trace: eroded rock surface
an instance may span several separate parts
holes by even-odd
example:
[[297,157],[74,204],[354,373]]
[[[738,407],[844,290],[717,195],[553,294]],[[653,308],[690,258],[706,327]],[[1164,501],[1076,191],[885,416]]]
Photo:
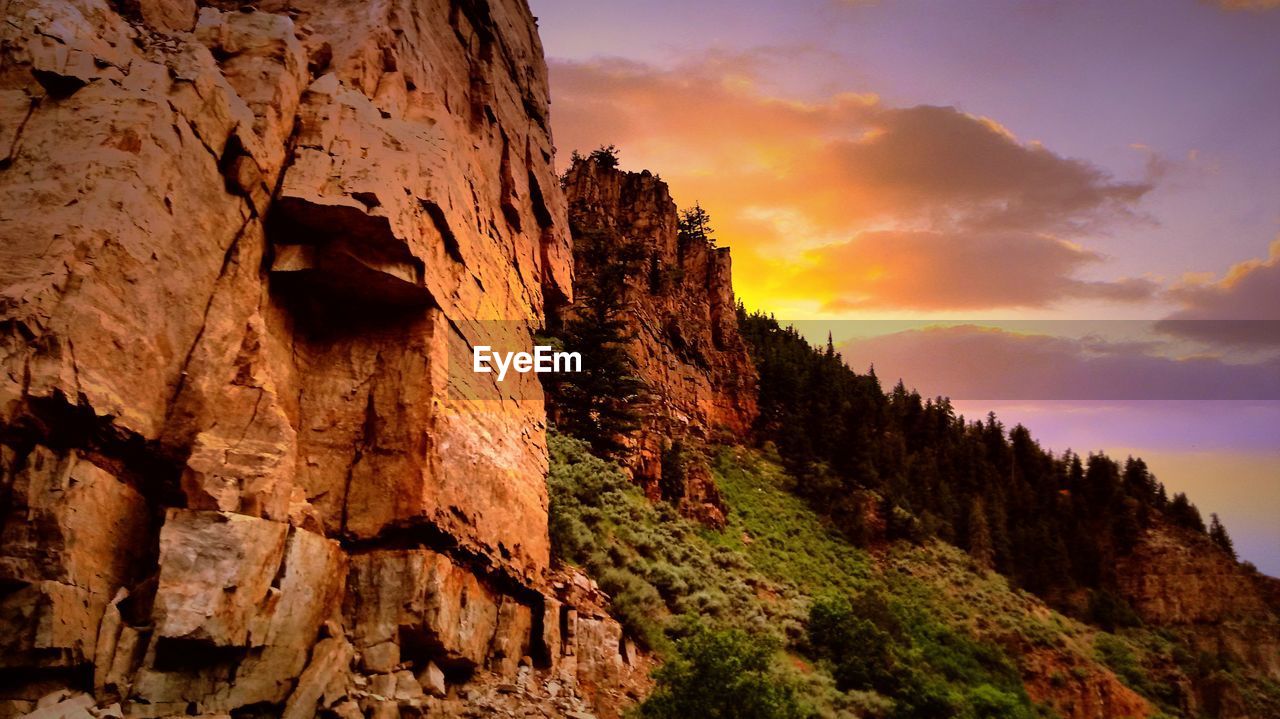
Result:
[[[1239,563],[1200,534],[1159,523],[1142,535],[1132,552],[1118,561],[1116,571],[1119,592],[1143,621],[1177,635],[1194,652],[1217,661],[1242,665],[1269,681],[1280,681],[1280,610],[1273,595],[1276,580]],[[1202,677],[1184,692],[1189,710],[1214,716],[1241,717],[1254,716],[1232,683],[1217,682],[1213,676]]]
[[[653,497],[661,496],[662,456],[673,440],[705,440],[746,438],[756,417],[757,375],[738,328],[729,249],[679,235],[677,208],[665,183],[649,172],[623,172],[589,158],[575,161],[563,179],[574,236],[640,254],[639,270],[628,282],[622,318],[628,351],[646,391],[638,430],[629,439],[631,455],[627,462]],[[687,512],[713,524],[723,521],[722,503],[706,467],[695,462],[688,470],[679,500]],[[582,279],[600,271],[589,252],[575,252],[575,270]]]
[[[488,387],[485,402],[459,389],[450,364],[499,326],[509,342],[529,344],[548,304],[569,301],[573,268],[565,204],[553,167],[545,67],[533,17],[522,0],[294,0],[253,5],[193,0],[17,0],[5,4],[0,33],[0,661],[0,715],[152,717],[178,715],[380,716],[406,709],[437,716],[468,705],[468,686],[560,670],[563,607],[548,583],[545,417],[540,387],[530,375]],[[606,630],[589,652],[621,656],[620,641]],[[580,671],[554,675],[571,692]]]

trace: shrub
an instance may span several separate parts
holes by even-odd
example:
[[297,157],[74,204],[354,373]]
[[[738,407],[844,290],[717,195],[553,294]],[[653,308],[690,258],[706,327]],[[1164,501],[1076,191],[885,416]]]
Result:
[[815,600],[811,607],[807,627],[809,643],[818,657],[828,660],[832,665],[832,673],[840,690],[870,690],[888,694],[897,689],[894,677],[895,660],[892,649],[893,640],[890,634],[871,621],[857,615],[852,602],[844,596],[831,595]]
[[1128,685],[1132,688],[1142,691],[1146,688],[1147,679],[1141,665],[1130,648],[1122,639],[1106,634],[1099,634],[1095,641],[1095,648],[1098,658]]
[[773,659],[778,646],[770,640],[749,635],[737,629],[715,630],[701,628],[677,644],[678,655],[655,672],[656,688],[640,708],[640,716],[655,719],[789,719],[812,716],[798,701],[795,687],[773,668]]
[[973,710],[974,716],[980,719],[1004,719],[1008,717],[1020,716],[1024,711],[1020,698],[1010,693],[997,688],[989,684],[981,684],[969,691],[968,696],[968,701]]
[[[965,715],[962,698],[943,681],[935,677],[913,671],[905,672],[902,682],[903,688],[896,697],[895,708],[891,715],[892,719],[950,719]],[[1010,719],[1018,715],[1008,715]]]
[[664,613],[664,603],[657,590],[642,578],[624,569],[611,568],[600,574],[598,581],[601,589],[610,595],[612,612],[626,630],[644,646],[651,648],[661,646],[663,641],[659,619]]

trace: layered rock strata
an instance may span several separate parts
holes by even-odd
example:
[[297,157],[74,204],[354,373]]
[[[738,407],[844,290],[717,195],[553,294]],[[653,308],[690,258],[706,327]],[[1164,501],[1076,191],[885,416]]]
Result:
[[[568,616],[548,584],[545,416],[537,380],[522,375],[490,388],[486,402],[457,391],[456,359],[480,342],[529,343],[547,305],[571,298],[572,262],[565,205],[553,168],[545,69],[534,20],[522,0],[407,0],[228,3],[182,0],[17,0],[5,4],[0,33],[0,631],[0,718],[59,707],[85,716],[82,694],[129,717],[222,714],[298,717],[440,711],[446,701],[465,703],[466,685],[520,671],[560,672],[568,651],[623,655],[614,636],[551,644]],[[577,669],[560,678],[576,687]]]

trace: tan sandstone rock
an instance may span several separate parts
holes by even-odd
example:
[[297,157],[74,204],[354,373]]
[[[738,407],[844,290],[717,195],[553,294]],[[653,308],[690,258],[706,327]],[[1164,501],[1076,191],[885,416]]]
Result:
[[1116,573],[1120,594],[1145,622],[1181,633],[1200,652],[1253,666],[1274,680],[1280,681],[1280,613],[1268,602],[1269,579],[1250,571],[1214,546],[1204,536],[1171,526],[1158,524],[1143,534],[1133,551],[1118,560]]
[[62,455],[38,444],[24,455],[6,453],[3,485],[9,498],[8,512],[0,521],[0,580],[21,587],[0,597],[0,619],[9,630],[0,634],[0,666],[19,667],[29,664],[71,666],[94,659],[101,618],[117,591],[140,577],[132,555],[147,545],[150,522],[145,501],[136,489],[73,451]]

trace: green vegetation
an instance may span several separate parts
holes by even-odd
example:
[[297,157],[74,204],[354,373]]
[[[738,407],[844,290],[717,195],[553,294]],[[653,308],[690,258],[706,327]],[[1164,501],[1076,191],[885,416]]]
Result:
[[[992,567],[1021,586],[1053,602],[1081,590],[1113,591],[1115,558],[1130,549],[1142,531],[1159,518],[1203,534],[1206,530],[1198,510],[1181,493],[1171,499],[1140,458],[1120,463],[1102,454],[1056,456],[1042,449],[1024,426],[1008,429],[993,415],[974,423],[957,416],[948,398],[925,399],[900,382],[886,394],[873,370],[863,375],[850,370],[829,341],[825,349],[814,348],[792,328],[782,328],[773,318],[739,309],[739,322],[760,375],[758,435],[775,443],[788,471],[797,478],[795,491],[821,510],[847,536],[861,544],[872,538],[867,516],[884,517],[883,538],[913,540],[935,537],[968,551],[982,566]],[[878,514],[864,511],[868,492],[879,498]],[[1225,528],[1215,531],[1217,545],[1231,551]],[[1125,614],[1119,607],[1101,606],[1115,615]]]
[[1031,593],[1013,588],[1004,576],[987,570],[966,552],[937,540],[883,544],[874,555],[852,544],[842,531],[791,491],[796,482],[769,453],[728,446],[711,452],[714,477],[731,511],[724,530],[712,530],[679,516],[668,502],[651,503],[615,464],[593,455],[588,444],[553,431],[549,437],[552,544],[557,558],[589,570],[612,599],[612,609],[630,635],[665,659],[654,697],[640,709],[642,717],[709,716],[781,716],[914,718],[921,717],[1053,717],[1052,711],[1029,701],[1016,657],[1046,651],[1060,660],[1058,687],[1087,679],[1107,669],[1169,716],[1182,716],[1178,683],[1188,676],[1215,686],[1235,687],[1257,716],[1269,716],[1280,704],[1279,687],[1208,655],[1189,653],[1179,637],[1149,629],[1126,617],[1127,607],[1102,592],[1094,592],[1094,611],[1114,617],[1115,633],[1105,632],[1052,611]]
[[714,631],[700,627],[695,633],[679,642],[677,655],[655,672],[657,688],[639,710],[640,716],[653,719],[684,719],[691,717],[734,719],[799,719],[810,715],[802,706],[793,683],[779,677],[774,667],[776,645],[771,641],[734,629]]
[[699,621],[742,629],[754,634],[767,634],[779,618],[775,607],[758,601],[754,587],[768,587],[771,583],[750,570],[749,562],[741,553],[712,546],[701,537],[702,528],[680,516],[666,503],[652,504],[616,465],[592,455],[587,444],[553,432],[549,438],[551,465],[548,481],[550,496],[550,532],[557,557],[586,568],[612,598],[613,611],[631,635],[647,647],[668,654],[672,649],[672,640],[688,634]]
[[[908,642],[903,640],[907,634],[891,607],[876,593],[867,593],[857,598],[856,603],[839,596],[816,600],[812,606],[809,624],[810,643],[817,654],[830,663],[838,689],[862,689],[896,697],[898,702],[894,716],[915,717],[929,716],[1032,717],[1015,665],[996,648],[932,625]],[[916,647],[927,659],[927,671],[912,665],[912,657],[902,653]]]
[[615,145],[601,146],[589,154],[588,159],[606,169],[613,169],[618,167],[620,161],[618,150]]
[[1095,642],[1095,646],[1099,659],[1131,687],[1144,687],[1150,694],[1150,688],[1145,686],[1147,682],[1146,672],[1139,662],[1134,652],[1126,642],[1115,636],[1103,634],[1099,636]]
[[[960,622],[946,623],[945,597],[901,572],[886,572],[786,489],[792,481],[777,464],[748,449],[721,449],[713,459],[714,474],[733,510],[726,530],[714,532],[681,517],[665,501],[652,505],[615,465],[592,455],[586,443],[552,432],[550,481],[552,546],[560,559],[585,567],[612,597],[614,612],[631,635],[666,658],[653,699],[644,705],[642,716],[735,716],[1034,717],[1013,661],[999,645],[980,638]],[[712,691],[708,686],[747,686],[743,691]]]
[[897,689],[897,662],[893,654],[894,639],[901,637],[901,629],[881,597],[874,594],[864,594],[858,598],[860,606],[856,607],[847,596],[837,594],[818,598],[811,605],[807,628],[809,643],[816,655],[830,662],[837,685],[842,690],[859,689],[864,690],[891,691]]
[[[803,607],[800,632],[793,635],[792,649],[813,660],[833,679],[836,689],[850,696],[891,698],[893,708],[883,715],[897,717],[955,716],[1033,716],[1013,660],[998,645],[980,640],[960,621],[946,623],[948,598],[897,568],[887,572],[809,508],[807,503],[786,490],[795,483],[778,464],[752,451],[724,447],[715,458],[713,473],[732,511],[725,532],[705,532],[710,542],[746,553],[750,565],[772,580],[795,590]],[[1021,709],[990,715],[980,708],[994,701]],[[945,560],[930,558],[929,565],[942,566]],[[971,577],[967,565],[958,568]]]
[[595,268],[593,272],[580,274],[576,283],[574,311],[564,316],[552,312],[549,330],[554,342],[566,350],[580,353],[584,360],[582,372],[543,374],[544,387],[553,400],[553,412],[556,422],[566,431],[590,443],[595,452],[604,456],[613,456],[621,450],[620,438],[637,426],[637,405],[646,392],[643,383],[635,374],[634,363],[624,346],[624,324],[621,314],[625,308],[625,289],[629,281],[644,269],[643,251],[635,243],[615,246],[607,232],[574,226],[573,230],[578,266]]
[[862,591],[873,578],[873,569],[868,554],[851,546],[847,539],[818,517],[805,501],[790,492],[795,482],[781,467],[776,458],[737,448],[724,448],[714,456],[713,472],[720,490],[731,510],[725,532],[704,532],[707,541],[718,547],[744,553],[751,565],[774,581],[803,589],[812,594],[837,593],[853,594]]
[[715,232],[710,223],[710,215],[698,203],[691,208],[680,212],[678,220],[678,237],[681,242],[699,242],[712,247],[716,246]]

